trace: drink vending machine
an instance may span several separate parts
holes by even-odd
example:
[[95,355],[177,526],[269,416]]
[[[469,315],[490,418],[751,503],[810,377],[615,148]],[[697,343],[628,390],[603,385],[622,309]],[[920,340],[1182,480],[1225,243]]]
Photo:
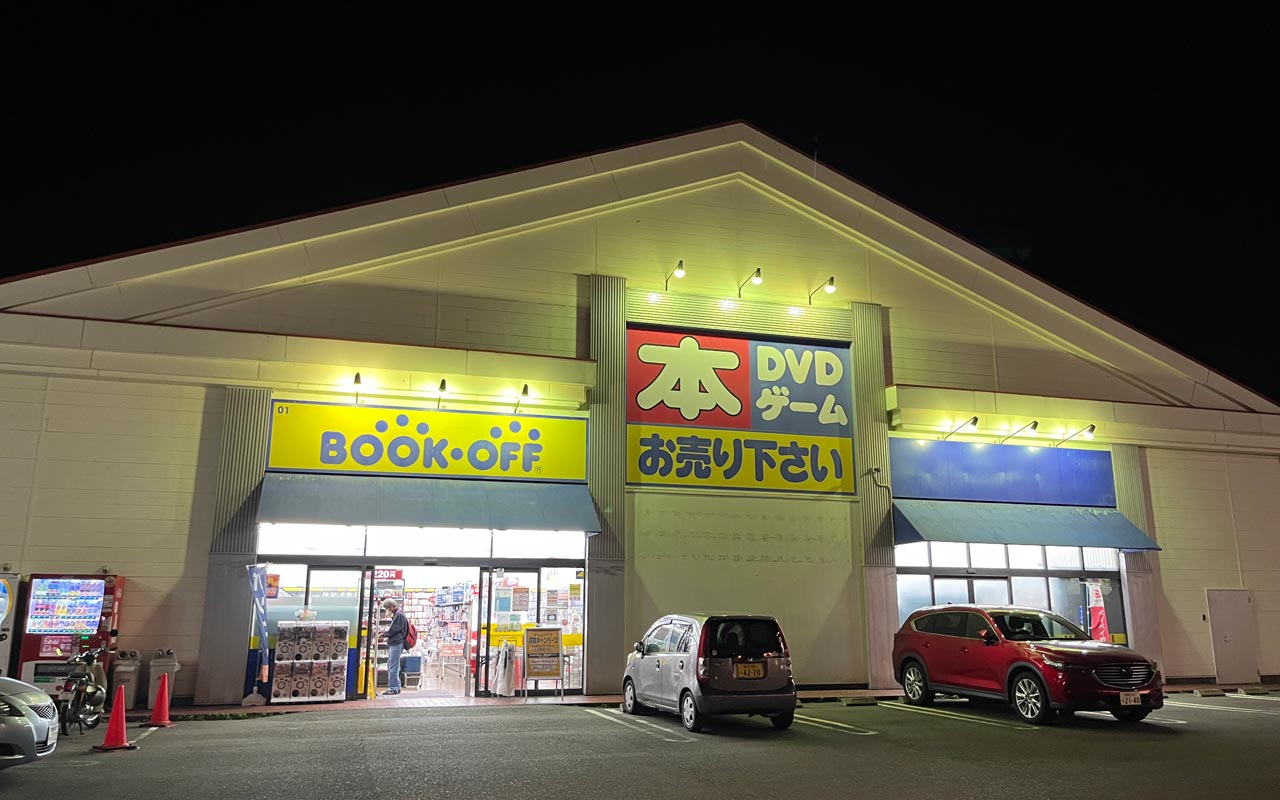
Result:
[[20,583],[20,575],[0,572],[0,677],[10,677],[9,668],[13,643],[17,637],[18,600]]
[[[69,670],[68,658],[98,647],[114,648],[125,581],[122,576],[95,574],[77,575],[38,574],[28,578],[22,612],[23,626],[16,676],[28,683],[35,684],[56,700]],[[98,662],[108,676],[114,655],[108,654]]]

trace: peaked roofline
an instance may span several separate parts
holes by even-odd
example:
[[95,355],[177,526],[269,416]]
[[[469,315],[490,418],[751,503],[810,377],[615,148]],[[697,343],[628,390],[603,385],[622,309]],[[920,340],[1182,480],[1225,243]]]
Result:
[[[736,143],[752,148],[854,202],[864,204],[893,223],[981,267],[1074,317],[1085,311],[1105,321],[1142,341],[1129,345],[1185,374],[1185,370],[1168,363],[1168,357],[1153,351],[1161,350],[1203,370],[1275,410],[1280,405],[1260,392],[1140,330],[1100,308],[1056,286],[935,221],[897,203],[855,179],[742,120],[738,120],[575,155],[320,210],[89,259],[0,279],[0,287],[18,282],[198,244],[391,203],[516,176],[582,162],[590,165],[589,174],[601,174]],[[666,149],[658,158],[632,159],[611,167],[597,169],[594,160],[686,140],[685,145]],[[522,186],[518,191],[543,188],[565,181],[562,176]],[[512,191],[503,191],[459,203],[465,205],[510,195]],[[239,252],[228,252],[213,261],[253,252],[263,248],[250,245]],[[726,133],[718,142],[706,142],[706,133]],[[379,220],[345,228],[351,230],[392,220]],[[1078,306],[1074,311],[1060,306],[1063,299]],[[865,198],[850,194],[848,188],[855,187]],[[176,267],[162,267],[151,274],[160,274]],[[344,231],[331,231],[317,235],[333,235]]]

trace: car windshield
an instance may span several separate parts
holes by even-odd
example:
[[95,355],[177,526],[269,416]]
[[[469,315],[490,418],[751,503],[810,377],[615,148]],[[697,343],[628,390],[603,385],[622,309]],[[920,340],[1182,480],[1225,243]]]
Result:
[[1069,640],[1090,640],[1089,636],[1080,629],[1062,617],[1049,612],[1037,611],[997,611],[988,613],[1007,640],[1014,641]]
[[764,619],[723,619],[714,622],[710,631],[709,648],[713,657],[738,657],[755,658],[780,656],[783,648],[778,624],[772,620]]

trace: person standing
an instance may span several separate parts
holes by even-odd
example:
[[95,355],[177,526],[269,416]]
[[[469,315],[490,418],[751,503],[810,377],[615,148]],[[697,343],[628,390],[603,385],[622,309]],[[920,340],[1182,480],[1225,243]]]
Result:
[[400,664],[408,629],[408,621],[395,599],[388,599],[383,602],[383,608],[393,616],[389,628],[381,634],[379,638],[385,638],[388,645],[388,689],[383,695],[397,695],[401,693],[400,676]]

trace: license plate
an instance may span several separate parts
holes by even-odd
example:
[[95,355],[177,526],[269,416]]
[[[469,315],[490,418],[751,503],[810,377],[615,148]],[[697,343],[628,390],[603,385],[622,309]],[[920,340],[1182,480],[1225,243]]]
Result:
[[741,679],[762,679],[764,676],[764,665],[752,663],[740,663],[735,665],[735,677]]
[[49,725],[46,743],[45,741],[46,746],[51,746],[57,743],[59,729],[56,720]]
[[1136,706],[1141,705],[1141,694],[1137,692],[1120,692],[1120,706]]

